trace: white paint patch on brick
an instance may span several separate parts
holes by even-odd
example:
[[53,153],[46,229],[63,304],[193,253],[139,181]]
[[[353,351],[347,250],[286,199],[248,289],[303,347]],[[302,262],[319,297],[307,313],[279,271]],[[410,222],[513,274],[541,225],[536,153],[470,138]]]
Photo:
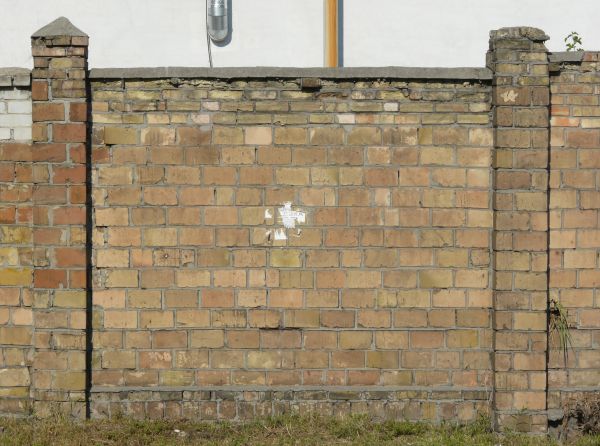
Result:
[[30,114],[5,114],[0,116],[0,127],[8,127],[10,128],[31,126],[32,122],[32,118]]
[[30,100],[19,100],[15,101],[7,101],[8,109],[8,113],[23,114],[32,114],[32,105]]
[[287,240],[287,237],[284,229],[282,228],[280,228],[276,230],[274,234],[274,239],[277,240]]
[[0,99],[13,100],[30,100],[31,96],[31,92],[27,90],[15,89],[11,89],[9,90],[0,90]]
[[517,96],[518,98],[519,93],[518,93],[513,90],[509,90],[501,95],[505,102],[514,103],[515,103]]
[[17,141],[24,141],[31,140],[32,138],[32,128],[30,127],[23,127],[19,128],[14,128],[13,131],[13,138]]
[[338,123],[343,124],[354,124],[355,122],[355,115],[353,114],[339,114],[337,115]]
[[28,89],[10,88],[0,89],[0,140],[5,141],[13,140],[16,141],[30,141],[32,138],[32,110],[31,93]]
[[305,213],[300,211],[292,210],[291,206],[291,202],[285,202],[283,207],[277,209],[282,220],[284,227],[288,229],[292,229],[296,227],[296,223],[305,223]]

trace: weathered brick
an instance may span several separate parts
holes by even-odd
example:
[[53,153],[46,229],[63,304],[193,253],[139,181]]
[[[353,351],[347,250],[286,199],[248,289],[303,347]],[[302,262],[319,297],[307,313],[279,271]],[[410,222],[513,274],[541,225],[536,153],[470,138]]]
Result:
[[104,127],[104,143],[108,145],[119,144],[135,144],[138,142],[137,137],[137,130],[134,128],[108,127]]

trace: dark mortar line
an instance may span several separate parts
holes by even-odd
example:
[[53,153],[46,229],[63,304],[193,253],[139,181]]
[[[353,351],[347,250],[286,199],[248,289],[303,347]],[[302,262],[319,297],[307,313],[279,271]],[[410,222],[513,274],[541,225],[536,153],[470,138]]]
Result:
[[85,418],[90,420],[91,414],[92,365],[93,347],[93,293],[92,248],[93,226],[92,187],[92,102],[91,85],[86,57],[86,66],[84,67],[86,75],[86,140],[85,144],[86,182],[86,196],[85,200],[86,230],[85,250],[86,262],[86,297],[85,362]]
[[[546,187],[546,243],[546,254],[547,258],[546,267],[546,336],[545,369],[545,411],[548,410],[549,389],[550,379],[549,381],[550,343],[550,316],[551,310],[550,299],[551,295],[550,280],[551,264],[550,264],[551,222],[550,202],[551,190],[550,176],[551,174],[551,131],[550,118],[551,120],[550,110],[552,102],[552,90],[549,83],[548,90],[548,104],[546,107],[548,113],[547,134],[547,145],[546,149],[547,157],[547,165],[546,170],[547,174]],[[565,360],[565,370],[568,366]],[[548,78],[550,81],[550,73],[548,73]]]

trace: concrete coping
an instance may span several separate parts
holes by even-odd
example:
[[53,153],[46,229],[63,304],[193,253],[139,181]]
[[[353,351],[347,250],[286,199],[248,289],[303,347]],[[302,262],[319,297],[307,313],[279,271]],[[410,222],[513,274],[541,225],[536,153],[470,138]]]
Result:
[[0,68],[0,87],[29,87],[31,84],[31,70],[24,68],[10,67],[8,68]]
[[61,36],[80,37],[89,37],[88,35],[75,26],[65,17],[60,17],[37,31],[30,37],[34,38],[57,37]]
[[541,29],[527,26],[519,26],[515,27],[506,27],[490,31],[490,38],[494,40],[528,39],[532,41],[541,42],[547,41],[551,38]]
[[561,52],[549,53],[548,60],[552,63],[569,63],[567,62],[575,63],[579,63],[583,61],[584,51],[576,51],[568,52],[564,51],[566,52]]
[[492,80],[492,71],[486,68],[474,68],[470,67],[458,68],[429,68],[407,67],[354,67],[332,68],[293,68],[271,67],[242,67],[220,68],[185,67],[159,67],[157,68],[98,68],[90,70],[90,79],[150,79],[173,78],[226,79],[294,78],[349,79],[404,79],[427,80],[457,80],[461,81],[472,80]]

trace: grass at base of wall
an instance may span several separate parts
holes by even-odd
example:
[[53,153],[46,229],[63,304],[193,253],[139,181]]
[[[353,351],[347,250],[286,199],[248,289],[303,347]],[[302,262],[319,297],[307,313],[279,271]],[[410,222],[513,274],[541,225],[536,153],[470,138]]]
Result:
[[[489,431],[489,421],[483,418],[473,424],[460,427],[449,424],[435,427],[426,424],[397,421],[380,423],[372,421],[366,416],[353,416],[342,419],[316,416],[299,416],[291,415],[254,421],[245,424],[225,423],[203,423],[180,420],[153,421],[124,418],[78,422],[59,417],[44,419],[20,419],[0,418],[0,445],[57,445],[64,446],[87,445],[133,445],[137,446],[156,445],[164,446],[169,445],[337,445],[408,445],[419,446],[440,445],[457,446],[461,445],[478,446],[525,446],[558,445],[556,441],[543,437],[536,437],[511,433],[502,435]],[[569,444],[581,446],[600,445],[600,437],[585,437]]]

